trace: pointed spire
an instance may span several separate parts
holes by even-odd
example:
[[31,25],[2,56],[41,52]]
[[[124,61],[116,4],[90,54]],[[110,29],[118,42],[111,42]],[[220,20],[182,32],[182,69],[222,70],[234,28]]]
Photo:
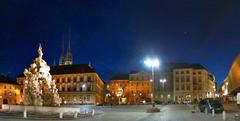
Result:
[[71,29],[69,27],[69,29],[68,33],[69,31],[68,36],[68,50],[66,51],[71,52]]
[[64,34],[62,34],[62,54],[64,54]]
[[88,65],[91,69],[92,67],[90,60]]

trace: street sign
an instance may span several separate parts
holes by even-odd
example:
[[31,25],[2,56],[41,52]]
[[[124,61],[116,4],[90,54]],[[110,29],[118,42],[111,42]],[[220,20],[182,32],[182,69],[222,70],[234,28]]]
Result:
[[237,95],[237,104],[240,104],[240,92],[238,92]]

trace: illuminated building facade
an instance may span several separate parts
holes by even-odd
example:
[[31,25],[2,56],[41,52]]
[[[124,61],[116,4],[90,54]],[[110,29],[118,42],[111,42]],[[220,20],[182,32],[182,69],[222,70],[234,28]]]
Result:
[[222,91],[221,96],[223,97],[224,101],[236,101],[236,96],[239,91],[240,93],[240,55],[238,55],[233,62],[228,74],[221,87],[221,93]]
[[8,82],[10,81],[3,80],[3,78],[0,78],[0,107],[3,104],[21,104],[22,102],[22,98],[20,92],[20,88],[18,84],[13,82]]
[[152,88],[150,80],[150,76],[148,73],[140,71],[141,72],[134,72],[129,74],[117,75],[113,77],[110,81],[109,86],[110,92],[112,99],[112,103],[119,104],[133,104],[146,103],[151,101]]
[[180,103],[184,103],[197,102],[205,98],[210,98],[215,97],[216,90],[215,79],[214,75],[208,72],[202,65],[196,64],[184,64],[180,66],[173,69],[173,89],[174,87],[173,93],[174,97],[174,101]]
[[[53,66],[50,68],[50,72],[53,78],[54,80],[55,78],[57,88],[64,104],[94,104],[96,105],[104,103],[104,82],[95,71],[89,64],[81,64],[77,65],[71,65]],[[22,75],[17,77],[17,81],[20,85],[21,88],[23,88],[24,81],[25,79],[24,75]]]

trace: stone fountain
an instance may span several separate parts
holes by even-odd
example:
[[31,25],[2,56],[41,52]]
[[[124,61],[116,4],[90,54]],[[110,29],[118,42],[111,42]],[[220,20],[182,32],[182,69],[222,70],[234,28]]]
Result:
[[38,51],[39,56],[35,59],[33,64],[30,65],[29,69],[25,69],[24,74],[26,78],[25,85],[24,83],[23,99],[24,105],[43,106],[60,106],[61,100],[60,96],[59,98],[58,90],[56,87],[55,80],[53,80],[51,74],[49,73],[50,69],[50,68],[47,64],[42,58],[43,54],[41,45],[40,44]]
[[43,54],[41,44],[38,49],[38,56],[30,66],[29,68],[24,70],[25,79],[23,93],[23,104],[25,105],[12,105],[4,104],[2,105],[2,109],[6,111],[19,111],[24,112],[24,117],[27,117],[27,112],[33,112],[48,113],[46,114],[53,113],[59,113],[61,119],[64,113],[69,114],[73,114],[74,112],[74,116],[75,118],[79,112],[80,114],[80,110],[79,108],[69,107],[62,107],[60,106],[61,102],[61,98],[59,97],[58,90],[56,87],[55,80],[53,80],[51,75],[50,72],[50,68],[47,64],[43,59]]

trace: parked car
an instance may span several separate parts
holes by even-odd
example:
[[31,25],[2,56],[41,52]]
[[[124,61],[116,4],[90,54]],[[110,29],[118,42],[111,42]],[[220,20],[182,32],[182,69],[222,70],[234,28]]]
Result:
[[219,111],[219,113],[223,111],[224,110],[223,106],[220,101],[221,100],[219,100],[215,98],[208,98],[201,100],[198,105],[200,111],[203,112],[206,110],[207,110],[210,114],[213,108],[215,112],[218,113]]

